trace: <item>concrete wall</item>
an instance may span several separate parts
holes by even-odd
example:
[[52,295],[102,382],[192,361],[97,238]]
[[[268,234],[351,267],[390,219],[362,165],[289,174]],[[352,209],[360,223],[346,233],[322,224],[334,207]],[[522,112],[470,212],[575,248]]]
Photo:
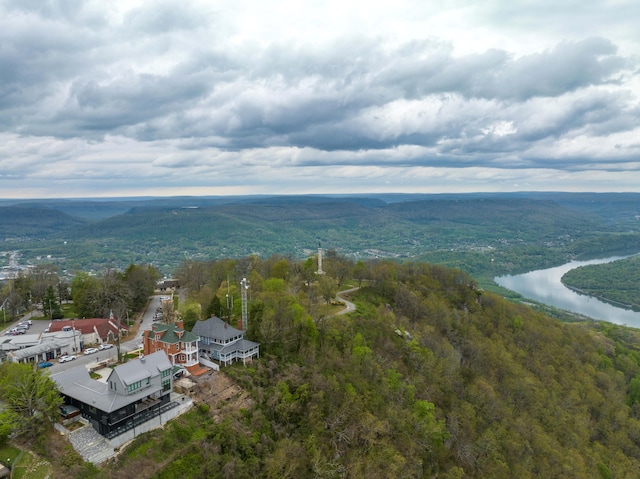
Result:
[[173,408],[125,433],[118,436],[108,441],[111,446],[115,449],[131,441],[140,434],[151,431],[155,429],[163,427],[166,422],[175,418],[187,411],[193,406],[193,401],[189,397],[182,395],[175,395],[173,392],[170,400],[178,402],[178,406]]
[[202,366],[208,367],[216,371],[219,371],[220,369],[218,364],[201,357],[199,358],[199,362]]

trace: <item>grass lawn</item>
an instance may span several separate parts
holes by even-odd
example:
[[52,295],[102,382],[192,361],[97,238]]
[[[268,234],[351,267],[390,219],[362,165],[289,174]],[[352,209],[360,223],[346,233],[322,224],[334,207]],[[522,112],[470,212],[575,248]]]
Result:
[[20,454],[21,450],[17,448],[12,446],[6,445],[0,449],[0,462],[8,467],[9,464],[14,464],[16,457]]
[[44,479],[51,476],[51,465],[47,462],[36,456],[29,451],[24,450],[11,446],[0,447],[0,462],[8,466],[11,465],[12,472],[11,479],[20,479],[24,478],[35,479]]
[[[65,319],[77,318],[77,314],[72,303],[62,303],[62,311]],[[42,316],[33,316],[32,319],[35,320],[50,320],[49,314]]]
[[64,318],[77,318],[77,314],[75,310],[74,305],[73,303],[63,303],[62,306],[62,311],[64,315]]

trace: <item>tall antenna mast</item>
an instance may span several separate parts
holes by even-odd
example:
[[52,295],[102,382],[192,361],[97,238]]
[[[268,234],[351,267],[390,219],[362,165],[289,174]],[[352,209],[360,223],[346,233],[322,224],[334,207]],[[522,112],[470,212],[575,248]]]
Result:
[[249,288],[249,283],[247,279],[243,278],[241,282],[241,291],[242,313],[242,320],[241,318],[242,324],[241,328],[244,332],[247,330],[248,320],[247,292]]

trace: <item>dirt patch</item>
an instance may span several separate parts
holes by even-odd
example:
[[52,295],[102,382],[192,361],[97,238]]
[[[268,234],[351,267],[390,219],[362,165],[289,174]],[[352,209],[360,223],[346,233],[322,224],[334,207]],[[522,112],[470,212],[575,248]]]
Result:
[[218,423],[226,413],[239,411],[241,409],[250,409],[254,403],[247,392],[222,372],[212,372],[198,378],[191,376],[190,379],[194,381],[196,385],[189,394],[195,404],[199,404],[203,403],[208,405],[212,415]]

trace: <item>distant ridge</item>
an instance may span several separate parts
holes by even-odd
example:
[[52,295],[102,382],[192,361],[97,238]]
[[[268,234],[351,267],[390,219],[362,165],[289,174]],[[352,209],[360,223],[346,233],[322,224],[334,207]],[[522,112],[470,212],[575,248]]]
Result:
[[[442,261],[460,261],[463,253],[491,249],[521,248],[506,262],[512,267],[522,263],[523,247],[532,257],[528,264],[550,254],[596,254],[608,248],[634,249],[640,232],[640,194],[536,193],[473,194],[429,195],[420,194],[336,195],[301,195],[218,197],[174,197],[113,201],[58,200],[47,202],[40,200],[2,207],[2,238],[17,240],[21,243],[6,243],[5,248],[22,250],[27,257],[52,257],[67,258],[63,268],[107,265],[125,268],[130,262],[158,264],[167,273],[187,258],[215,259],[224,257],[235,258],[251,255],[267,256],[279,254],[305,258],[321,241],[324,247],[355,258],[432,259],[435,252]],[[29,239],[38,239],[37,243],[25,243]]]
[[0,238],[5,240],[11,238],[43,238],[84,225],[85,221],[70,216],[60,211],[53,209],[32,208],[21,206],[5,206],[0,208]]

